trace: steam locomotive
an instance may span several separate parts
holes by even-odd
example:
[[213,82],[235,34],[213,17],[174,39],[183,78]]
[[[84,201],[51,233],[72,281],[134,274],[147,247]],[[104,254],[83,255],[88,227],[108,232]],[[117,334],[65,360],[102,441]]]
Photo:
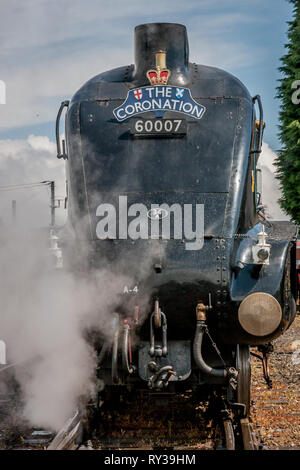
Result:
[[[81,87],[69,101],[61,102],[56,125],[58,157],[66,160],[68,188],[68,216],[67,229],[61,239],[65,262],[73,269],[95,270],[105,268],[128,279],[111,313],[111,336],[102,338],[99,347],[99,373],[107,386],[128,385],[160,392],[184,388],[222,390],[228,407],[237,410],[244,418],[250,414],[250,346],[258,346],[268,381],[267,360],[272,341],[291,325],[296,313],[296,228],[292,223],[268,221],[264,214],[257,165],[261,149],[264,126],[262,104],[259,94],[252,98],[247,89],[237,78],[218,68],[190,63],[186,26],[169,23],[142,24],[135,28],[135,63],[99,74]],[[65,116],[65,140],[60,141],[59,130],[63,108],[67,108]],[[74,253],[82,253],[78,267]]]

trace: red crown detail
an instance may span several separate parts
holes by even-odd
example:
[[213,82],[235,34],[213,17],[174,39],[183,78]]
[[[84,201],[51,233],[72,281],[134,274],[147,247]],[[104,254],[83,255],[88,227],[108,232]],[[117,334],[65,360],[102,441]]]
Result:
[[150,70],[147,72],[147,76],[149,80],[151,85],[166,85],[168,81],[169,77],[171,73],[170,70],[166,69],[158,70],[160,69],[156,70]]

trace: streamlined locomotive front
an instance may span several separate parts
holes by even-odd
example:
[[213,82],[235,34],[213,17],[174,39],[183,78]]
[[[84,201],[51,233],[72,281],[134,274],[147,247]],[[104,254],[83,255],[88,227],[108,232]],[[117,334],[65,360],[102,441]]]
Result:
[[[151,388],[164,388],[169,382],[182,381],[188,378],[198,383],[213,380],[225,383],[239,369],[241,380],[248,380],[249,344],[265,344],[283,332],[291,322],[295,312],[293,294],[293,261],[294,227],[266,223],[258,205],[260,195],[256,180],[256,163],[260,153],[263,128],[261,103],[259,97],[252,98],[240,80],[219,69],[190,63],[186,30],[182,25],[163,23],[139,25],[135,30],[135,64],[115,69],[98,75],[85,84],[73,97],[70,103],[62,103],[59,117],[64,106],[68,106],[66,121],[67,150],[59,151],[59,157],[67,158],[69,215],[68,222],[74,235],[73,245],[79,247],[82,239],[89,244],[91,256],[88,265],[95,267],[107,266],[130,277],[132,283],[124,288],[122,303],[139,308],[138,301],[145,295],[151,299],[151,314],[139,329],[138,374]],[[137,373],[128,358],[130,319],[123,312],[123,373],[129,375]],[[121,380],[115,361],[112,366],[114,380]],[[260,106],[260,119],[256,120],[254,106],[256,101]],[[245,402],[248,398],[240,394],[239,399]]]

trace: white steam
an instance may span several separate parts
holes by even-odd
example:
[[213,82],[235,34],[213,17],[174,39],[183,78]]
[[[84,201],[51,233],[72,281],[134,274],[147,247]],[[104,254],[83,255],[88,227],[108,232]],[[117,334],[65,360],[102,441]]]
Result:
[[47,238],[34,232],[25,230],[17,235],[10,230],[5,233],[0,252],[0,263],[2,272],[0,287],[0,336],[6,341],[8,361],[19,365],[15,369],[16,378],[21,384],[25,404],[24,415],[33,425],[44,426],[57,430],[74,411],[77,405],[79,397],[93,392],[96,362],[95,351],[85,339],[87,327],[95,329],[107,337],[111,334],[111,316],[119,294],[129,281],[124,275],[114,275],[104,268],[89,277],[52,269],[47,248]]
[[262,152],[258,162],[258,166],[262,171],[262,201],[266,209],[266,216],[271,219],[276,220],[291,220],[281,209],[278,201],[281,196],[281,193],[279,181],[275,178],[276,168],[274,162],[277,156],[272,150],[267,143],[263,142],[262,148]]

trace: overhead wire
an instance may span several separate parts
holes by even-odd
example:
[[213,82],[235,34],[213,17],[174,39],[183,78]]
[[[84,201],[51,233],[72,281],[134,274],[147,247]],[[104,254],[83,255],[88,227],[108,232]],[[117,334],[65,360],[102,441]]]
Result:
[[41,181],[43,182],[30,183],[15,185],[1,185],[0,187],[0,191],[3,192],[10,191],[14,191],[26,189],[31,189],[39,187],[47,187],[52,183],[49,181]]

